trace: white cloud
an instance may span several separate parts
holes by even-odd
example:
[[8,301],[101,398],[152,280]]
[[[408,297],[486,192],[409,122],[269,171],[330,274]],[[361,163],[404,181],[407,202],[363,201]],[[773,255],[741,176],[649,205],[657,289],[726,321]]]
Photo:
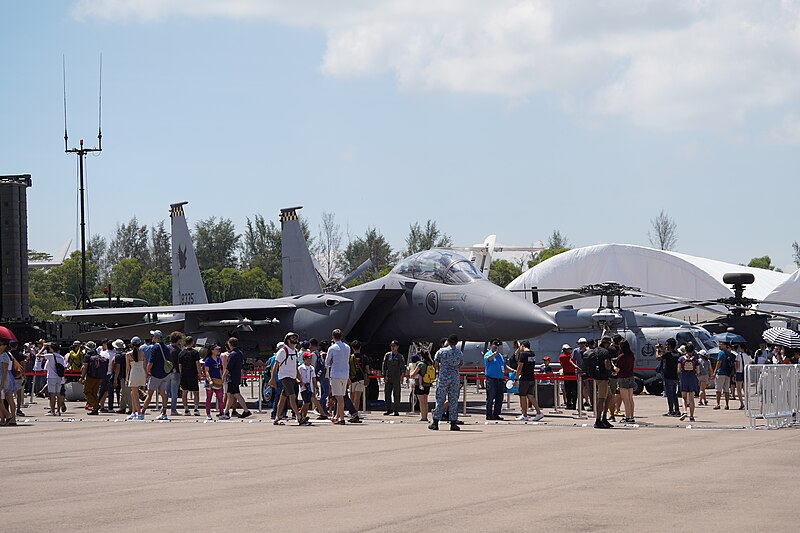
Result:
[[800,0],[753,2],[742,0],[674,1],[634,0],[611,2],[520,0],[452,0],[426,1],[398,0],[333,2],[322,0],[295,2],[260,0],[79,0],[72,11],[76,18],[131,23],[149,23],[177,17],[261,19],[280,24],[320,28],[327,35],[327,48],[321,60],[321,70],[330,76],[353,77],[392,73],[404,90],[494,94],[517,102],[542,91],[555,93],[563,99],[566,108],[585,120],[621,120],[642,128],[663,130],[736,128],[761,111],[800,115]]

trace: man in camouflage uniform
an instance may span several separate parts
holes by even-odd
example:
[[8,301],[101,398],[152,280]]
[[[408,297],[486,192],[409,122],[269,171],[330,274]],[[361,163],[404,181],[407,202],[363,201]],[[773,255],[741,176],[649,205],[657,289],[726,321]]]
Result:
[[433,421],[428,427],[432,430],[438,430],[438,424],[444,410],[445,400],[449,399],[449,415],[452,432],[460,430],[458,423],[458,398],[460,386],[459,370],[463,363],[463,353],[456,346],[459,340],[456,335],[450,335],[447,347],[442,348],[436,353],[434,361],[438,372],[438,380],[436,390],[436,407],[434,412]]

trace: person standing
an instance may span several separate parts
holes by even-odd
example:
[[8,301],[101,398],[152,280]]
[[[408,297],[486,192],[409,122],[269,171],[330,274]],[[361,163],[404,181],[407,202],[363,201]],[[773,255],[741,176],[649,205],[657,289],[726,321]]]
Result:
[[559,363],[562,369],[562,375],[565,377],[563,382],[564,386],[566,408],[573,410],[577,408],[577,384],[576,375],[577,367],[574,361],[572,347],[567,344],[563,344],[559,359]]
[[741,344],[734,345],[735,365],[735,371],[734,375],[736,395],[740,402],[739,410],[744,410],[745,406],[744,401],[744,374],[746,366],[752,363],[752,359]]
[[218,344],[214,344],[209,350],[209,354],[204,360],[203,365],[205,380],[206,400],[205,405],[207,420],[212,420],[211,413],[211,405],[212,397],[216,397],[218,413],[221,419],[224,419],[223,387],[222,372],[222,362],[220,358],[222,347]]
[[[317,340],[312,338],[310,341],[310,349],[318,355],[316,366],[316,375],[320,390],[320,404],[325,407],[327,413],[328,411],[327,407],[330,394],[330,379],[328,374],[328,370],[325,364],[328,349],[331,341],[325,340],[317,342]],[[315,343],[317,347],[315,350]]]
[[128,391],[131,401],[131,414],[127,420],[144,420],[144,415],[140,413],[140,407],[139,388],[146,385],[145,357],[140,348],[142,341],[137,335],[131,339],[131,350],[125,354],[127,383]]
[[244,362],[244,354],[238,346],[238,339],[235,337],[230,337],[227,343],[228,353],[227,364],[224,368],[224,379],[227,383],[228,387],[228,391],[226,407],[226,414],[238,405],[242,406],[243,412],[238,414],[238,418],[248,418],[252,413],[248,408],[240,390],[242,379],[242,373]]
[[617,381],[624,410],[624,417],[620,422],[630,424],[635,423],[633,390],[635,386],[635,376],[634,372],[635,362],[635,355],[632,350],[628,341],[623,339],[619,344],[618,355],[614,361],[617,371]]
[[21,349],[20,349],[17,341],[11,340],[9,343],[9,355],[19,363],[24,372],[18,377],[15,376],[16,396],[16,417],[22,417],[27,416],[22,412],[21,408],[24,403],[24,397],[26,386],[27,376],[26,378],[29,354],[29,346],[26,342]]
[[84,386],[84,394],[91,408],[89,415],[98,415],[100,406],[99,395],[99,391],[102,381],[106,379],[108,360],[97,352],[93,345],[94,343],[87,343],[87,349],[84,359],[84,364],[81,371],[81,380]]
[[168,373],[168,378],[166,384],[168,396],[170,400],[170,416],[176,416],[179,414],[177,410],[177,399],[181,381],[180,372],[180,354],[182,350],[181,342],[183,338],[183,334],[178,331],[173,331],[169,337],[170,344],[168,348],[168,357],[172,365],[171,369]]
[[60,353],[60,346],[55,342],[50,343],[50,351],[46,356],[45,369],[47,373],[47,385],[50,404],[49,416],[60,416],[60,411],[66,411],[65,401],[62,392],[64,381],[64,374],[66,367],[66,360]]
[[698,406],[708,405],[706,391],[710,380],[711,370],[711,366],[706,350],[702,349],[698,352],[699,357],[697,358],[698,368],[699,390]]
[[152,337],[152,343],[149,352],[146,368],[150,376],[148,383],[148,390],[146,398],[140,414],[144,415],[149,405],[153,395],[156,393],[161,400],[161,413],[155,420],[168,420],[167,413],[167,388],[169,376],[166,370],[167,362],[169,359],[169,348],[161,341],[162,335],[160,330],[151,331]]
[[612,342],[612,337],[604,335],[601,339],[599,345],[584,354],[584,361],[585,365],[589,365],[588,361],[590,353],[596,364],[594,380],[596,385],[597,394],[595,400],[595,414],[596,418],[594,426],[595,429],[608,429],[613,427],[607,419],[607,407],[611,401],[612,397],[610,392],[609,381],[611,365],[609,348]]
[[[583,366],[583,356],[589,349],[589,344],[586,338],[582,337],[577,340],[578,347],[573,351],[573,362],[577,368],[576,372],[582,372]],[[593,399],[590,391],[590,387],[586,386],[586,383],[583,383],[580,392],[581,399],[584,408],[591,408]]]
[[414,392],[420,407],[420,421],[428,422],[427,416],[429,411],[428,398],[431,386],[435,377],[435,370],[433,361],[428,350],[422,350],[419,355],[420,359],[411,373],[412,377],[415,379]]
[[502,342],[495,338],[491,343],[489,350],[483,356],[485,368],[486,396],[486,420],[504,420],[501,416],[503,398],[505,390],[504,384],[505,370],[505,359],[501,351]]
[[113,380],[112,395],[115,391],[119,391],[119,404],[117,413],[124,414],[131,409],[131,396],[130,389],[127,385],[127,359],[125,350],[126,346],[122,339],[116,339],[112,344],[116,352],[113,362],[113,370],[112,374]]
[[726,342],[722,341],[719,344],[719,351],[714,369],[716,398],[715,410],[719,410],[721,397],[724,391],[725,403],[725,409],[729,410],[730,392],[730,383],[729,360],[730,353],[729,346]]
[[677,417],[681,416],[678,400],[677,391],[679,383],[678,366],[679,355],[676,350],[677,342],[673,337],[666,340],[666,349],[661,346],[657,347],[657,358],[663,362],[663,379],[665,394],[668,404],[668,412],[662,416],[672,416]]
[[759,349],[755,353],[756,364],[762,365],[765,364],[770,364],[772,361],[772,354],[771,354],[767,344],[763,339],[759,343]]
[[678,365],[680,376],[680,387],[681,393],[684,403],[684,412],[679,419],[685,420],[688,412],[691,421],[695,421],[694,415],[695,411],[695,395],[699,393],[699,365],[697,360],[693,343],[690,342],[685,345],[685,355],[681,356],[678,361]]
[[[349,380],[349,375],[350,347],[345,344],[342,340],[342,334],[341,330],[337,328],[332,331],[332,343],[328,351],[326,359],[326,366],[329,370],[331,389],[331,393],[336,402],[336,413],[332,416],[331,420],[334,424],[341,425],[345,425],[344,415],[346,390]],[[399,388],[397,397],[399,401]],[[403,357],[398,357],[401,361]],[[403,362],[403,369],[405,365]]]
[[201,373],[200,355],[194,346],[194,340],[190,335],[184,338],[184,347],[179,356],[179,371],[182,394],[182,402],[184,409],[184,415],[189,417],[188,396],[190,392],[194,395],[194,416],[199,416],[199,411],[198,407],[199,399],[199,377]]
[[308,411],[312,404],[312,400],[316,387],[314,371],[312,364],[312,355],[310,351],[305,351],[302,355],[302,363],[298,368],[298,374],[300,390],[300,395],[302,402],[300,409],[302,419],[306,419]]
[[277,413],[273,425],[284,425],[281,414],[287,401],[294,414],[299,425],[310,425],[308,418],[302,415],[296,401],[299,374],[296,348],[299,338],[296,333],[290,332],[285,335],[283,346],[279,347],[272,373],[272,386],[277,387],[275,383],[276,378],[281,382],[280,396],[275,409]]
[[[16,383],[12,371],[13,364],[11,360],[11,356],[8,351],[9,343],[9,339],[0,338],[0,426],[16,426],[16,406],[15,402],[16,390]],[[3,401],[3,399],[9,405],[7,410]]]
[[365,386],[366,378],[369,374],[369,361],[367,356],[361,353],[362,346],[361,342],[357,340],[353,340],[350,344],[351,349],[350,362],[351,373],[350,378],[351,383],[350,386],[351,400],[354,411],[351,414],[351,422],[355,419],[360,420],[358,414],[362,401],[363,396],[365,393]]
[[390,345],[390,351],[385,354],[383,361],[382,368],[385,384],[384,392],[386,409],[384,416],[390,415],[399,416],[399,412],[401,396],[401,382],[406,366],[405,358],[399,352],[399,341],[393,340]]
[[[72,344],[71,350],[68,353],[66,359],[67,365],[66,369],[70,371],[80,371],[83,365],[83,361],[85,353],[81,341],[75,340]],[[75,381],[75,377],[70,380]],[[70,381],[69,377],[67,381]]]
[[445,403],[448,402],[448,412],[452,431],[459,431],[458,420],[458,398],[460,387],[459,371],[464,361],[463,354],[457,345],[460,339],[453,333],[447,340],[447,346],[437,351],[434,361],[438,376],[436,395],[436,405],[432,421],[428,428],[432,430],[439,430],[438,425],[445,408]]
[[518,390],[521,414],[516,420],[523,421],[528,421],[528,407],[533,406],[537,414],[533,418],[534,421],[539,421],[545,416],[541,411],[536,398],[536,382],[535,378],[536,368],[536,357],[534,352],[530,348],[530,342],[527,340],[522,340],[516,354],[517,364],[515,379],[518,383]]

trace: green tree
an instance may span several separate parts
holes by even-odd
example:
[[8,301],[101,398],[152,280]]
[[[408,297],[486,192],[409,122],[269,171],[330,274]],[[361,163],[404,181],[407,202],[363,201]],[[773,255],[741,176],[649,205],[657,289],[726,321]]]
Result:
[[165,274],[171,274],[171,239],[170,234],[166,231],[163,219],[157,226],[151,226],[150,231],[150,243],[149,248],[150,262],[147,266],[149,270],[153,270]]
[[213,268],[219,270],[226,268],[235,268],[237,263],[236,253],[242,236],[236,233],[234,225],[230,219],[224,218],[218,220],[213,216],[206,219],[200,220],[195,224],[193,238],[198,263],[201,270]]
[[426,250],[438,247],[447,247],[452,245],[452,238],[439,230],[435,221],[428,219],[424,228],[417,222],[411,224],[409,234],[406,239],[406,246],[405,255],[411,255]]
[[[241,262],[245,268],[261,268],[269,279],[273,279],[280,283],[282,279],[282,268],[281,229],[272,221],[267,222],[262,215],[256,214],[252,220],[248,218],[242,239],[241,250]],[[314,246],[307,220],[301,217],[300,222],[302,232],[312,254]]]
[[40,252],[33,250],[28,249],[28,261],[50,261],[54,258],[52,255],[45,252]]
[[515,279],[522,274],[522,269],[516,265],[504,259],[499,259],[492,262],[488,278],[491,282],[501,287],[505,287]]
[[173,303],[171,300],[172,296],[171,290],[172,280],[171,274],[167,274],[154,270],[148,270],[144,272],[142,281],[139,290],[138,297],[146,300],[152,305],[169,305]]
[[107,264],[111,266],[116,265],[122,258],[134,258],[145,264],[150,264],[150,250],[148,244],[148,227],[145,225],[140,225],[135,215],[127,224],[121,224],[117,223],[114,234],[109,242],[106,257]]
[[69,309],[74,309],[77,305],[77,293],[62,294],[60,289],[56,292],[55,283],[55,277],[51,271],[52,269],[47,270],[43,269],[30,269],[29,274],[30,313],[36,320],[60,320],[62,319],[51,314],[53,311]]
[[380,272],[393,264],[394,260],[393,252],[391,247],[382,234],[375,227],[369,227],[366,231],[363,237],[357,237],[349,243],[344,252],[344,259],[346,267],[346,272],[351,272],[355,269],[368,258],[372,260],[372,268],[365,272],[358,278],[357,282],[363,282],[376,279]]
[[144,267],[138,260],[131,258],[121,258],[118,263],[113,266],[108,279],[111,286],[112,296],[129,297],[134,298],[139,296],[144,274]]
[[771,258],[767,255],[764,256],[752,258],[747,265],[748,267],[757,268],[773,271],[782,272],[782,270],[771,264]]

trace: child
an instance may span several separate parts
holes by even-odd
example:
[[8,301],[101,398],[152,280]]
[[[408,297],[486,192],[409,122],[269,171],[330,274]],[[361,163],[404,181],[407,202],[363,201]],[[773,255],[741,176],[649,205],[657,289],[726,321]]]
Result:
[[302,363],[298,368],[300,379],[300,394],[302,399],[301,418],[305,419],[308,411],[312,403],[312,398],[316,389],[316,383],[315,370],[312,364],[312,353],[307,351],[302,354]]

